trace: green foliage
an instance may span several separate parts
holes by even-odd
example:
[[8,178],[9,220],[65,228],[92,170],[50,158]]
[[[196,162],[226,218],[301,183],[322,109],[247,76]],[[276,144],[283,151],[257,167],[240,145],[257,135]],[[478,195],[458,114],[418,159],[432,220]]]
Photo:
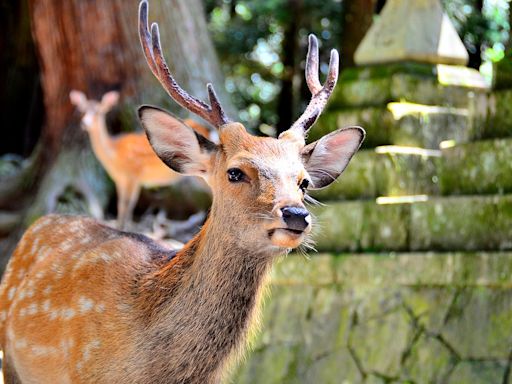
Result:
[[[343,0],[205,0],[210,30],[226,76],[226,89],[232,94],[234,103],[240,114],[240,120],[250,128],[268,132],[268,126],[275,126],[279,118],[277,114],[277,103],[282,81],[293,73],[292,68],[286,67],[284,40],[288,29],[293,24],[295,28],[295,37],[301,53],[295,56],[295,69],[299,68],[293,79],[295,96],[290,101],[290,108],[305,104],[309,98],[308,92],[304,92],[302,68],[304,64],[308,33],[315,33],[319,38],[321,46],[321,70],[325,75],[330,48],[339,48],[343,29]],[[482,47],[482,59],[487,62],[500,60],[503,56],[510,29],[509,20],[510,0],[484,0],[484,8],[478,11],[478,0],[441,0],[444,8],[460,34],[468,51],[475,52]]]
[[[206,7],[209,20],[209,27],[226,76],[226,88],[233,96],[233,100],[240,113],[240,119],[249,127],[265,130],[265,125],[275,126],[278,120],[276,112],[277,100],[281,87],[281,80],[290,73],[283,63],[284,59],[283,42],[285,30],[292,22],[298,24],[296,37],[305,54],[296,60],[304,61],[307,42],[307,35],[311,32],[315,33],[320,40],[320,44],[327,48],[322,50],[323,55],[328,56],[330,48],[336,46],[340,38],[341,20],[341,1],[303,0],[271,0],[267,1],[247,0],[242,1],[230,0],[206,0]],[[327,68],[322,66],[321,71],[326,72]],[[302,76],[297,81],[302,81]]]
[[483,9],[478,9],[478,1],[474,0],[443,0],[442,2],[445,10],[451,19],[469,52],[474,53],[481,46],[481,51],[483,62],[495,62],[501,60],[504,56],[505,44],[509,38],[510,26],[509,16],[510,0],[483,0]]

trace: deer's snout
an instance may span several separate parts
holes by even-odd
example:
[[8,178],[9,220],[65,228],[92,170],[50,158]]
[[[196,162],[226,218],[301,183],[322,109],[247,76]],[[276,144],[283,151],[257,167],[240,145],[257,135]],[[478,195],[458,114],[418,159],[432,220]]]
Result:
[[309,212],[305,208],[299,207],[287,206],[282,208],[281,207],[282,217],[288,228],[287,229],[298,231],[303,231],[310,225],[311,221],[311,217]]

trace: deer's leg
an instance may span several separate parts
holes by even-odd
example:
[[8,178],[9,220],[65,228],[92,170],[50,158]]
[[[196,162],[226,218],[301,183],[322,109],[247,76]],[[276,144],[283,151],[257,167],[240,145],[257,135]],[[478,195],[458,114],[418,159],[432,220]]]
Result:
[[127,183],[124,183],[116,181],[117,201],[117,227],[122,230],[125,228],[126,221],[126,217],[128,205],[127,190]]
[[127,208],[126,219],[128,223],[131,223],[133,218],[133,211],[138,200],[140,193],[140,186],[137,184],[130,184],[127,194]]
[[118,229],[125,229],[127,224],[131,223],[133,210],[138,199],[140,192],[140,186],[136,183],[131,182],[121,183],[116,182],[116,186],[118,195]]

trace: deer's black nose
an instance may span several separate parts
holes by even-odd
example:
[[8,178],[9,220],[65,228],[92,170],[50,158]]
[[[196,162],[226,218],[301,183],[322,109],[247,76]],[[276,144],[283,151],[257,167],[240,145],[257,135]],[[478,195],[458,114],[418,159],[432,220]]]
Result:
[[281,208],[281,209],[284,222],[286,223],[289,229],[298,231],[302,231],[306,229],[311,221],[309,212],[305,209],[300,207],[294,207],[289,206]]

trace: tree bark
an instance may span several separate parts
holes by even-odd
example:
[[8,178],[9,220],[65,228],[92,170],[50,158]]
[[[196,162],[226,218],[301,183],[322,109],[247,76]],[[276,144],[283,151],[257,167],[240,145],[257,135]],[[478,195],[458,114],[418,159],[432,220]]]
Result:
[[347,68],[355,66],[354,58],[354,54],[358,46],[368,30],[372,23],[373,17],[377,4],[377,0],[344,0],[343,3],[343,23],[341,47],[341,56],[340,65],[341,69]]
[[[39,59],[45,116],[38,147],[27,164],[10,183],[23,185],[27,179],[38,181],[34,189],[29,189],[29,202],[22,209],[22,223],[0,247],[4,251],[0,266],[6,262],[12,247],[24,228],[39,216],[54,211],[90,213],[105,206],[113,191],[103,170],[92,154],[88,139],[79,127],[79,115],[69,101],[69,92],[73,89],[82,90],[90,98],[99,99],[107,90],[118,89],[122,97],[120,106],[112,113],[114,125],[120,130],[133,130],[139,127],[135,108],[142,103],[159,105],[183,116],[184,112],[169,98],[149,69],[142,53],[138,36],[138,0],[28,0],[32,33]],[[237,118],[226,92],[219,64],[206,28],[205,16],[200,0],[167,0],[150,2],[149,19],[159,23],[163,49],[170,68],[179,83],[189,92],[199,98],[207,100],[206,83],[211,81],[231,118]]]

